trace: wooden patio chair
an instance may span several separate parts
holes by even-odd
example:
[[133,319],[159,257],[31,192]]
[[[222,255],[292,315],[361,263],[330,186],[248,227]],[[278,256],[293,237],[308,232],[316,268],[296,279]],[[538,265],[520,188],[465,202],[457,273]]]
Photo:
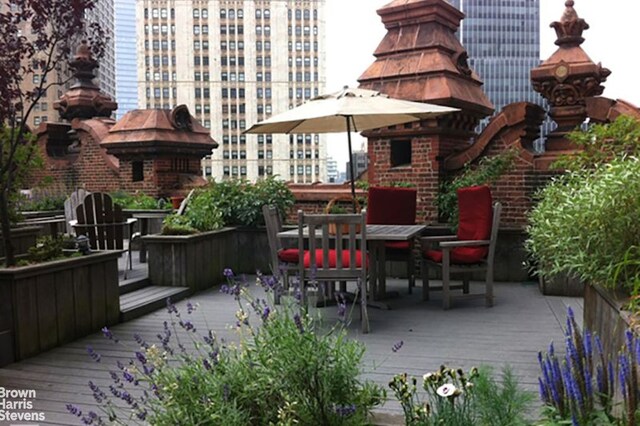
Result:
[[[413,188],[385,187],[371,187],[368,192],[367,211],[367,224],[396,225],[414,225],[416,218],[417,190]],[[415,285],[415,274],[414,241],[385,241],[385,257],[387,261],[401,261],[407,263],[408,293],[412,294],[412,289]]]
[[[301,296],[301,303],[306,306],[306,287],[317,282],[346,281],[356,281],[360,307],[361,319],[361,328],[363,333],[369,333],[369,325],[367,309],[367,265],[366,225],[366,210],[358,214],[322,214],[308,215],[299,210],[298,215],[298,266]],[[309,248],[305,251],[305,241]]]
[[[132,231],[137,219],[133,218],[125,219],[120,205],[113,202],[109,194],[96,192],[86,196],[83,201],[76,209],[77,220],[70,221],[77,235],[84,235],[88,237],[92,250],[125,250],[127,254],[127,261],[130,271],[132,268],[131,243],[140,236]],[[127,269],[125,265],[124,278],[127,279]],[[125,238],[129,239],[125,247]]]
[[[271,273],[275,276],[279,277],[282,281],[283,290],[289,289],[289,272],[297,270],[298,266],[299,256],[297,248],[283,248],[282,240],[276,236],[283,229],[281,217],[276,207],[271,205],[263,205],[262,210],[267,230],[267,234],[270,251],[270,259]],[[275,302],[279,304],[280,296],[280,292],[275,293]]]
[[[429,300],[430,291],[443,290],[443,309],[450,309],[451,301],[454,297],[450,291],[454,289],[462,289],[464,294],[455,296],[455,298],[485,298],[487,308],[493,305],[493,264],[501,211],[501,203],[492,204],[491,192],[486,185],[458,189],[459,222],[457,235],[425,237],[421,238],[421,242],[423,250],[422,262],[423,300]],[[471,273],[476,271],[485,272],[485,293],[469,294],[469,282]],[[428,269],[431,265],[442,269],[442,287],[429,287]],[[462,285],[451,285],[450,275],[456,273],[463,274]],[[432,243],[437,243],[439,250],[434,250],[428,246]]]
[[66,230],[67,234],[73,234],[74,231],[71,225],[71,221],[77,220],[77,215],[76,211],[77,207],[81,204],[86,196],[91,193],[82,188],[78,188],[68,196],[64,203],[64,207],[66,224]]

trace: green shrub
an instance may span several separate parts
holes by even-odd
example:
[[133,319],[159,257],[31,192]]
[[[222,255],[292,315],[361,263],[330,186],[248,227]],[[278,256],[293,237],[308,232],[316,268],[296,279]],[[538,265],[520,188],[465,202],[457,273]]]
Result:
[[273,205],[278,209],[282,217],[286,217],[287,211],[295,204],[293,195],[285,183],[273,177],[269,177],[253,184],[244,180],[228,180],[220,182],[213,182],[201,190],[204,197],[208,197],[222,213],[223,221],[225,226],[248,226],[253,227],[265,224],[261,207],[266,204]]
[[224,227],[223,215],[222,211],[219,207],[214,198],[210,197],[206,190],[198,190],[191,198],[183,215],[173,214],[166,217],[163,222],[162,234],[169,235],[185,235],[216,230]]
[[[610,163],[596,166],[594,170],[584,169],[570,172],[555,179],[538,194],[539,201],[529,214],[527,230],[528,236],[525,247],[537,264],[537,271],[545,278],[561,273],[573,275],[589,283],[597,283],[610,288],[622,287],[631,290],[629,281],[615,279],[621,277],[637,276],[640,271],[640,251],[628,252],[631,246],[640,246],[640,171],[640,161],[636,158],[616,159]],[[620,268],[620,262],[627,258],[627,263]]]
[[552,165],[557,168],[571,170],[592,169],[599,165],[609,162],[616,158],[620,159],[631,156],[640,157],[640,121],[630,116],[620,115],[615,121],[605,124],[596,124],[591,126],[585,131],[579,130],[571,132],[567,137],[580,148],[579,152],[563,156]]
[[[190,316],[197,307],[187,302],[187,312],[180,312],[172,303],[167,306],[171,319],[158,334],[159,344],[151,345],[136,336],[138,347],[128,366],[121,364],[112,374],[113,383],[110,391],[90,382],[92,393],[111,422],[118,424],[141,422],[157,425],[324,425],[368,425],[370,409],[381,403],[385,395],[381,387],[359,379],[364,348],[362,343],[348,339],[343,328],[325,331],[294,302],[273,305],[273,291],[280,291],[280,285],[274,277],[258,275],[258,282],[266,292],[266,299],[252,297],[246,282],[236,279],[230,270],[224,270],[230,282],[221,288],[222,292],[234,297],[239,308],[233,321],[240,340],[232,344],[219,339],[209,331],[197,330]],[[79,417],[84,415],[77,406],[67,405],[68,410]],[[82,417],[98,422],[98,414],[89,412]],[[100,361],[100,355],[89,347],[88,352],[94,360]],[[118,341],[106,327],[103,332],[111,341]],[[185,340],[189,336],[193,345],[189,350]]]
[[124,209],[148,210],[159,209],[167,208],[167,203],[165,199],[157,199],[141,192],[129,193],[122,191],[117,191],[110,194],[113,202],[119,204]]
[[491,368],[485,367],[480,369],[472,368],[468,375],[461,369],[451,369],[443,365],[438,371],[424,374],[422,384],[422,391],[426,392],[426,399],[418,389],[418,380],[403,374],[396,375],[389,385],[403,408],[406,426],[452,425],[459,426],[514,426],[527,424],[525,415],[534,396],[529,393],[521,390],[510,368],[505,367],[502,372],[502,379],[500,384],[493,378]]
[[45,195],[29,199],[27,198],[22,198],[19,203],[19,207],[21,211],[43,211],[64,210],[64,203],[66,199],[66,195],[57,195],[54,194],[50,195]]
[[451,180],[445,181],[440,185],[440,190],[436,198],[436,202],[440,217],[450,225],[453,230],[457,230],[458,220],[457,190],[465,187],[481,185],[491,185],[512,168],[518,152],[515,148],[510,149],[492,157],[483,157],[475,167],[470,164],[466,165],[461,173]]

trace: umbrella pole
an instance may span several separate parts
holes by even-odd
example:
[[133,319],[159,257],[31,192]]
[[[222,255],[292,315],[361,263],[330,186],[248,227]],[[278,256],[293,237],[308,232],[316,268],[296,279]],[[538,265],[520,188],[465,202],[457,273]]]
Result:
[[351,179],[350,180],[351,187],[352,201],[353,213],[357,213],[356,201],[355,186],[355,182],[354,167],[352,153],[351,130],[350,116],[346,116],[347,131],[348,139],[350,174]]

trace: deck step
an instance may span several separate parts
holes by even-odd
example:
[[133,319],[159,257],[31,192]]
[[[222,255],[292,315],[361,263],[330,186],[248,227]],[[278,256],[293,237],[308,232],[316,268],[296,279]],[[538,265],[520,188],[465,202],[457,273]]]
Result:
[[137,278],[132,278],[125,280],[120,280],[119,285],[119,293],[121,296],[128,293],[150,286],[150,282],[148,277],[135,277]]
[[172,302],[180,300],[188,296],[191,292],[188,287],[149,286],[124,294],[120,296],[120,321],[125,322],[162,308],[166,306],[166,300],[170,297]]

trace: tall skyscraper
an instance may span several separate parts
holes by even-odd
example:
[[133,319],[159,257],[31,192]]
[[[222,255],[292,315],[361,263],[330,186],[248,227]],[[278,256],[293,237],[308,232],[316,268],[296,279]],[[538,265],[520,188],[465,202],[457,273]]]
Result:
[[91,22],[97,22],[103,30],[106,38],[104,49],[104,56],[99,59],[99,66],[96,72],[96,82],[102,91],[116,100],[116,79],[114,25],[114,0],[99,1],[94,8],[86,13],[87,19]]
[[139,106],[149,108],[167,108],[185,103],[221,146],[203,161],[203,170],[215,179],[240,178],[255,180],[273,175],[299,184],[326,180],[326,145],[324,136],[311,134],[297,135],[245,135],[241,133],[254,123],[291,108],[323,92],[325,88],[325,0],[195,0],[191,1],[169,0],[140,0],[138,4],[138,56]]
[[115,98],[118,104],[118,109],[116,112],[116,118],[119,119],[128,111],[138,108],[137,54],[136,33],[136,8],[135,1],[129,0],[114,0],[114,36],[115,58],[115,90],[116,94]]
[[479,76],[484,83],[483,89],[498,112],[509,103],[525,101],[543,105],[543,98],[533,90],[530,78],[530,70],[540,65],[540,0],[450,0],[451,4],[463,12],[465,16],[459,31],[459,38],[469,55],[469,65]]

